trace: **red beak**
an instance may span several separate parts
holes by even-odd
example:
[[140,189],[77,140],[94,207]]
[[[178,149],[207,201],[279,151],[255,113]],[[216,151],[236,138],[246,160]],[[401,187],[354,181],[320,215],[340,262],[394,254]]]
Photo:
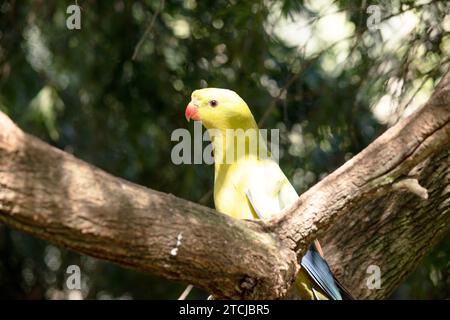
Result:
[[196,120],[200,120],[198,113],[198,109],[191,101],[186,108],[185,112],[185,116],[188,122],[190,121],[190,119]]

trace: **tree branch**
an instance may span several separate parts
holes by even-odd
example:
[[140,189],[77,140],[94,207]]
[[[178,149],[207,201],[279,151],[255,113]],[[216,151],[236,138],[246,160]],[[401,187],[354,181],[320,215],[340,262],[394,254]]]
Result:
[[[258,298],[252,292],[273,292],[272,297],[281,296],[290,287],[287,281],[295,275],[295,256],[288,250],[282,248],[272,235],[262,232],[260,226],[254,223],[232,219],[213,210],[179,198],[142,187],[112,176],[21,131],[4,115],[0,114],[0,221],[12,227],[76,251],[163,276],[170,279],[186,281],[214,293],[217,297],[240,298]],[[248,288],[248,282],[255,287]]]
[[435,92],[425,106],[387,131],[361,152],[331,174],[300,196],[296,204],[267,221],[271,231],[279,235],[288,242],[287,246],[296,251],[298,255],[302,256],[307,245],[316,237],[324,234],[331,225],[338,221],[341,216],[353,210],[365,202],[379,198],[393,190],[393,186],[398,185],[398,180],[409,175],[412,169],[428,158],[442,150],[447,150],[450,142],[450,71],[441,81]]
[[[364,285],[364,273],[354,266],[366,259],[372,263],[386,263],[389,267],[387,274],[402,279],[428,250],[416,250],[417,256],[401,265],[395,265],[396,250],[384,255],[379,246],[351,238],[347,230],[351,230],[363,240],[368,240],[364,235],[384,228],[375,215],[358,230],[347,219],[359,219],[364,223],[369,209],[383,215],[388,213],[386,222],[402,218],[403,212],[398,206],[403,203],[399,194],[405,194],[397,187],[406,179],[416,178],[429,192],[429,200],[423,200],[414,195],[417,211],[438,218],[439,226],[425,218],[419,221],[426,223],[417,245],[424,248],[424,241],[435,244],[449,229],[449,192],[450,90],[450,74],[447,74],[424,107],[383,134],[363,151],[302,195],[294,206],[267,221],[238,221],[197,204],[133,184],[110,175],[21,131],[4,114],[0,113],[0,221],[12,227],[74,250],[168,278],[187,282],[209,291],[219,298],[255,299],[260,298],[281,298],[287,293],[299,267],[297,261],[309,244],[317,237],[327,234],[325,252],[334,269],[347,268],[354,271],[355,278],[340,272],[350,290],[358,297],[382,297],[387,295],[398,281],[387,279],[386,289],[379,291],[361,289]],[[433,166],[436,171],[429,175],[432,181],[426,180],[421,172],[428,172]],[[376,254],[362,254],[367,247],[376,249]],[[391,234],[404,231],[403,227],[397,227]],[[407,219],[407,228],[416,220]],[[375,239],[393,239],[383,235]],[[376,201],[386,201],[375,207]],[[429,159],[439,159],[435,164]]]

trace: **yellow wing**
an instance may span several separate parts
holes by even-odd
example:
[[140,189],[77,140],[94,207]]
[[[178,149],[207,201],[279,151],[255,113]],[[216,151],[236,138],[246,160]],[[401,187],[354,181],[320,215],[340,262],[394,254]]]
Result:
[[[293,187],[276,162],[270,159],[263,160],[251,159],[245,159],[221,169],[216,177],[215,190],[215,199],[216,207],[219,211],[239,219],[263,219],[279,212],[292,204],[298,199],[298,195]],[[301,262],[302,268],[296,280],[296,288],[302,299],[328,299],[329,296],[337,300],[341,298],[328,265],[312,246]],[[220,172],[227,174],[220,176]]]
[[270,159],[264,160],[250,159],[246,159],[230,165],[222,165],[216,176],[214,195],[215,205],[217,210],[238,219],[258,219],[266,218],[273,214],[280,212],[283,208],[292,204],[298,197],[297,193],[276,163]]

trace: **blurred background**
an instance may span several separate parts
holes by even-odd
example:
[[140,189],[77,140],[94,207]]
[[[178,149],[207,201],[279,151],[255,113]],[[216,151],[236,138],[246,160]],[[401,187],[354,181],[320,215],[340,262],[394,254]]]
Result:
[[[174,165],[170,159],[171,150],[176,143],[170,140],[172,130],[179,128],[194,129],[184,118],[184,110],[194,89],[208,86],[229,88],[236,91],[249,103],[256,118],[264,128],[279,128],[281,135],[281,166],[300,194],[361,150],[389,127],[424,103],[450,63],[450,1],[293,0],[253,1],[222,0],[110,1],[80,0],[80,29],[69,29],[67,24],[73,12],[66,9],[77,1],[0,1],[0,108],[26,131],[112,174],[154,189],[212,206],[213,167],[206,165]],[[175,283],[72,252],[0,225],[0,299],[177,299],[186,285]],[[450,236],[448,236],[404,282],[391,299],[450,299]],[[72,291],[65,287],[68,265],[79,265],[81,270],[82,291]],[[195,289],[188,298],[205,298],[207,294]]]

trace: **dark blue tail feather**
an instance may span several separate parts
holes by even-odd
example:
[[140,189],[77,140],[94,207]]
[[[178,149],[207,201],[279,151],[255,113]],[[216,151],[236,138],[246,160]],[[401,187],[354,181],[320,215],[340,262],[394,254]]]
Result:
[[306,271],[309,275],[329,297],[334,300],[342,300],[342,296],[338,287],[336,283],[333,275],[327,263],[322,257],[319,253],[314,245],[311,245],[308,251],[303,257],[301,261],[301,265]]

